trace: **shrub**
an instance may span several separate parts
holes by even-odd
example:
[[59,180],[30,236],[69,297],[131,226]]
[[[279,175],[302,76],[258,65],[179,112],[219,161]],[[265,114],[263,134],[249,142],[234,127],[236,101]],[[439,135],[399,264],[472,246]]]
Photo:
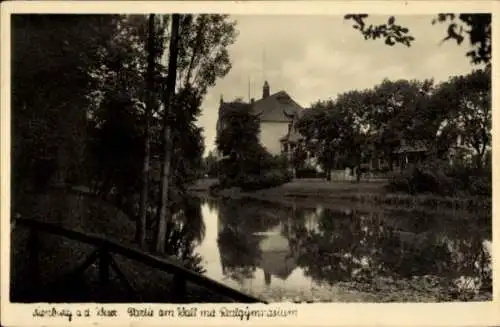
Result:
[[388,183],[387,187],[388,191],[393,192],[400,192],[405,193],[414,194],[415,192],[413,188],[413,171],[407,170],[400,173],[391,174]]
[[277,169],[281,170],[282,169],[286,169],[289,165],[289,163],[286,157],[282,155],[278,155],[276,156],[268,156],[267,158],[268,164],[267,162],[266,168],[271,169]]
[[291,181],[292,177],[290,173],[286,171],[282,170],[273,170],[260,175],[252,175],[246,176],[242,179],[238,181],[238,186],[244,191],[253,191],[261,189],[276,187]]
[[471,194],[485,196],[491,196],[492,194],[492,180],[490,175],[490,177],[484,176],[477,176],[479,177],[473,179],[469,185],[469,191]]
[[474,168],[462,166],[456,166],[450,167],[446,162],[438,161],[430,161],[408,169],[402,172],[393,174],[390,179],[387,187],[389,191],[413,194],[429,193],[449,196],[461,194],[491,196],[491,172],[486,169],[479,170]]
[[213,191],[235,187],[241,188],[244,191],[253,191],[267,188],[276,187],[291,181],[292,179],[292,175],[290,172],[283,170],[271,170],[260,174],[239,174],[235,177],[223,176],[214,188]]
[[296,171],[296,177],[299,178],[317,178],[321,177],[322,174],[318,172],[317,171],[316,169],[308,167],[304,168],[298,169]]

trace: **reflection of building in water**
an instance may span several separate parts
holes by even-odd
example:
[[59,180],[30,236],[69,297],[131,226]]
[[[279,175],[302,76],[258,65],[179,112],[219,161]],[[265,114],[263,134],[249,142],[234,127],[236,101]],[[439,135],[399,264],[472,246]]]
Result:
[[[292,273],[297,267],[296,257],[300,247],[304,245],[300,240],[300,237],[294,231],[293,224],[299,223],[306,231],[319,233],[319,218],[324,211],[324,207],[318,206],[316,209],[304,211],[299,216],[301,217],[295,217],[295,221],[291,220],[293,215],[288,215],[288,219],[284,220],[278,225],[264,233],[258,233],[262,238],[259,243],[259,248],[261,252],[261,259],[258,266],[264,270],[264,277],[266,285],[270,285],[272,275],[284,281],[286,281]],[[293,207],[294,214],[297,209],[294,205]]]
[[[296,256],[304,245],[301,241],[301,234],[303,230],[319,232],[319,218],[324,211],[321,207],[314,209],[301,209],[293,208],[292,213],[288,210],[264,209],[258,212],[253,211],[253,216],[242,214],[243,210],[232,210],[222,207],[219,212],[218,227],[218,238],[220,259],[224,276],[237,282],[242,286],[252,280],[263,286],[271,284],[273,277],[285,283],[297,268]],[[269,215],[276,218],[272,219],[265,218]],[[254,274],[261,270],[263,274]]]
[[264,272],[266,286],[271,284],[271,276],[275,276],[285,281],[296,267],[296,263],[295,258],[290,248],[289,239],[282,233],[284,226],[280,224],[264,234],[259,234],[263,236],[259,243],[259,247],[261,255],[258,265]]
[[219,219],[218,233],[221,265],[224,276],[233,279],[243,286],[245,280],[256,278],[254,274],[256,269],[261,269],[264,273],[264,281],[266,285],[270,285],[273,276],[285,281],[296,267],[295,258],[291,249],[288,237],[288,223],[280,223],[274,227],[262,232],[251,232],[248,234],[236,231],[233,226],[227,226]]

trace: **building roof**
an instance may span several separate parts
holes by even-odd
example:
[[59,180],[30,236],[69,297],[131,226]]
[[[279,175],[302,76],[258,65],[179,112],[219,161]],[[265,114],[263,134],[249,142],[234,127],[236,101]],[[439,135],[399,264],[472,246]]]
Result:
[[252,108],[253,112],[260,115],[260,120],[270,122],[290,122],[297,113],[304,109],[298,104],[284,91],[280,91],[261,99],[254,102]]
[[[303,107],[293,100],[288,93],[283,90],[267,96],[254,102],[248,103],[238,101],[232,102],[225,102],[221,99],[218,115],[217,129],[219,132],[221,123],[227,113],[234,110],[246,110],[251,109],[251,112],[259,116],[260,122],[269,122],[290,123],[294,124],[298,118],[302,116],[304,111]],[[304,137],[296,130],[295,126],[292,126],[291,131],[285,136],[280,139],[281,142],[297,142]],[[269,87],[266,81],[265,87]]]
[[398,154],[407,153],[411,153],[424,152],[428,151],[428,150],[427,146],[422,142],[420,141],[416,141],[411,144],[405,144],[407,143],[402,144],[393,151],[393,153]]

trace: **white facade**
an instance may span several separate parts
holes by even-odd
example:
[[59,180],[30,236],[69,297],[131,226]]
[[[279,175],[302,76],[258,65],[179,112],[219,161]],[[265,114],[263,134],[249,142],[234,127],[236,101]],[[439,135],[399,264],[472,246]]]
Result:
[[273,122],[263,121],[260,125],[261,130],[260,135],[260,140],[261,144],[265,147],[267,151],[273,155],[281,155],[281,146],[280,139],[288,134],[288,122]]

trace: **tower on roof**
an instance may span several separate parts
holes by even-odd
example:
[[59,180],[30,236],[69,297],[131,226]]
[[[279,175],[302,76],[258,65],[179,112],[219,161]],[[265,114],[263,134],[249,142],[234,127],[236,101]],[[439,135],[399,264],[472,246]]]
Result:
[[265,98],[269,96],[270,94],[270,89],[269,85],[267,81],[265,81],[263,87],[263,98]]

